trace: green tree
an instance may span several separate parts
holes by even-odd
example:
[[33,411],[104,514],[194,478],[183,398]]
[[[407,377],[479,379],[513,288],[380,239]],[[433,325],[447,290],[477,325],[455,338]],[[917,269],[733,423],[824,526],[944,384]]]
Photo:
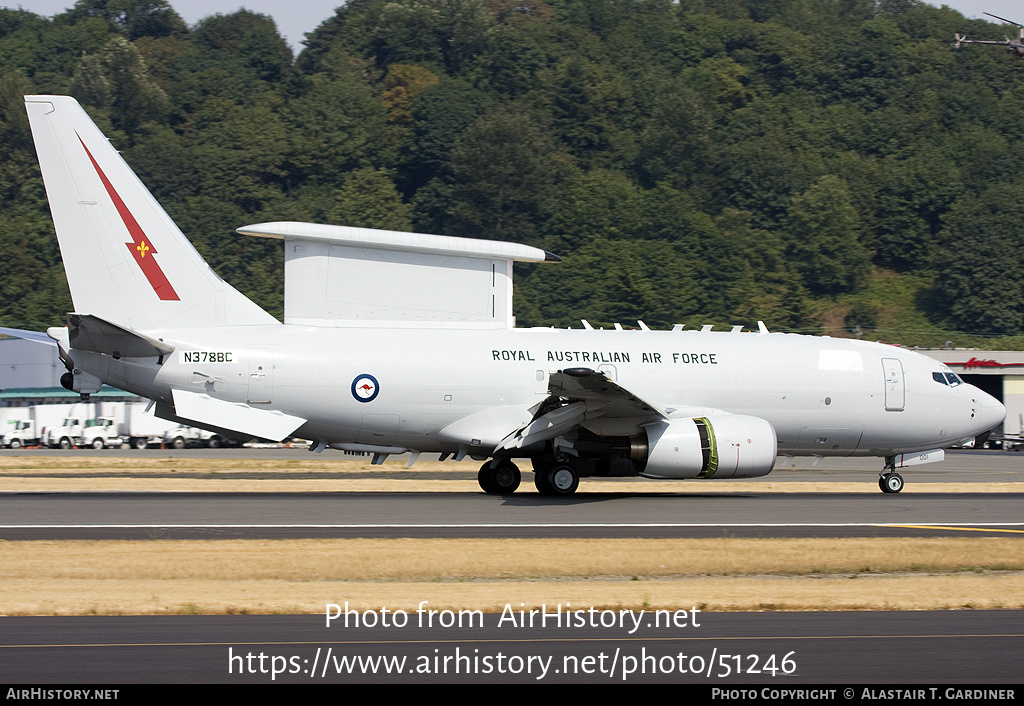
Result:
[[286,113],[291,126],[289,133],[290,161],[295,181],[335,184],[349,171],[366,167],[391,168],[397,159],[397,135],[389,124],[385,106],[368,83],[359,73],[363,62],[352,57],[338,55],[334,70],[312,76],[304,93],[289,102]]
[[489,31],[493,25],[493,17],[487,11],[482,0],[398,0],[383,4],[375,15],[376,22],[369,30],[368,52],[383,64],[398,63],[439,63],[452,75],[458,74],[466,62],[485,48]]
[[788,214],[786,230],[790,254],[809,289],[820,294],[834,294],[853,291],[862,285],[870,271],[869,255],[859,241],[861,230],[858,216],[850,201],[849,191],[845,183],[837,177],[829,175],[822,178],[804,193],[794,199]]
[[679,188],[688,188],[706,174],[711,166],[713,118],[705,97],[682,81],[676,81],[666,87],[655,103],[652,117],[642,134],[639,160],[643,172],[651,182],[666,181]]
[[582,166],[606,163],[615,159],[614,146],[618,138],[619,127],[616,122],[620,111],[629,98],[625,83],[610,75],[606,68],[574,55],[562,63],[557,69],[551,93],[551,111],[554,118],[554,124],[562,139]]
[[238,205],[246,212],[257,213],[280,194],[285,170],[288,134],[281,117],[267,105],[252,106],[244,109],[223,98],[210,98],[201,110],[194,114],[184,129],[190,143],[198,181],[198,191],[207,197]]
[[334,206],[330,213],[330,222],[341,225],[399,231],[412,231],[412,208],[402,201],[389,174],[382,170],[366,168],[352,172],[346,176],[343,184],[335,193]]
[[159,121],[169,110],[169,100],[165,91],[150,78],[146,64],[135,47],[123,37],[114,36],[99,55],[85,55],[76,69],[72,85],[73,92],[86,104],[107,109],[114,127],[132,135],[144,121]]
[[1019,238],[1006,238],[1007,234],[1016,232],[1024,218],[1024,190],[1013,184],[997,184],[978,195],[965,196],[956,202],[945,220],[945,228],[940,234],[941,249],[937,253],[932,313],[954,328],[963,331],[985,333],[1019,333],[1024,326],[1024,252]]
[[552,222],[550,229],[554,237],[548,248],[557,252],[576,250],[594,239],[631,239],[643,237],[646,231],[643,197],[642,193],[622,172],[610,170],[593,170],[578,173],[563,186],[559,210]]
[[75,23],[88,18],[96,18],[104,20],[131,41],[143,36],[160,37],[186,32],[186,25],[182,19],[166,0],[80,0],[62,16],[64,20]]
[[449,180],[451,176],[451,154],[456,142],[465,129],[486,111],[493,101],[490,97],[461,80],[444,80],[426,90],[412,103],[412,116],[411,137],[403,145],[402,168],[398,180],[406,194],[414,193],[433,179]]
[[569,162],[538,120],[527,111],[514,106],[497,106],[467,128],[452,150],[452,171],[455,181],[453,192],[454,202],[449,210],[451,233],[522,242],[532,239],[553,212],[556,202],[556,187]]
[[690,257],[669,243],[654,241],[613,240],[597,237],[573,252],[557,265],[541,265],[528,272],[516,289],[517,320],[522,325],[578,326],[582,317],[594,325],[610,327],[615,323],[633,327],[638,319],[653,327],[667,327],[699,312],[695,295],[696,278]]

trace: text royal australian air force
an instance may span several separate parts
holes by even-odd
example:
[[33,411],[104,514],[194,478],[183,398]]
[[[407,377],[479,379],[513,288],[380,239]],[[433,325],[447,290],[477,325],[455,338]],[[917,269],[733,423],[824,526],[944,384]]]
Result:
[[[523,362],[543,361],[563,363],[629,363],[635,361],[638,354],[620,350],[597,351],[591,350],[563,350],[491,349],[492,361]],[[718,352],[702,351],[664,353],[660,352],[639,352],[639,362],[655,364],[666,363],[689,365],[718,365]]]

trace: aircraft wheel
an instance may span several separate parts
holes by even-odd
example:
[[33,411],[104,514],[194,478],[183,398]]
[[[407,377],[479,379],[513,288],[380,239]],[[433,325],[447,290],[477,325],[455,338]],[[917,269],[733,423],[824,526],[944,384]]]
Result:
[[897,473],[889,473],[882,475],[879,479],[879,487],[884,493],[891,494],[899,493],[904,488],[904,479]]
[[521,483],[521,474],[517,466],[509,460],[503,460],[493,468],[490,461],[484,463],[478,474],[478,481],[482,489],[489,494],[508,495],[514,493]]
[[573,494],[578,489],[579,483],[579,475],[573,466],[563,463],[559,463],[550,468],[546,474],[546,483],[550,489],[552,495],[567,496]]
[[537,490],[541,495],[552,495],[554,494],[548,483],[548,469],[540,468],[535,471],[534,478],[534,483]]

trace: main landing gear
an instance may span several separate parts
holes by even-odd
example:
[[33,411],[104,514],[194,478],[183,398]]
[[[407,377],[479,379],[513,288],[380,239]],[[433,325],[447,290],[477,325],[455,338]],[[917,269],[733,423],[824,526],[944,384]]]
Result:
[[886,457],[886,464],[881,472],[878,484],[883,493],[892,494],[898,493],[904,488],[904,480],[894,469],[894,457]]
[[508,459],[502,459],[495,462],[491,461],[485,462],[478,473],[478,483],[486,494],[507,495],[514,493],[521,483],[521,474],[517,466]]
[[[575,467],[568,462],[549,461],[535,466],[535,484],[538,491],[544,496],[568,496],[576,492],[579,485],[579,474]],[[516,465],[509,459],[500,459],[495,461],[487,461],[481,467],[478,473],[478,483],[485,493],[497,495],[512,495],[521,484],[521,473]]]
[[555,462],[535,467],[535,486],[542,495],[551,496],[569,496],[577,491],[579,484],[579,475],[575,467],[565,462]]

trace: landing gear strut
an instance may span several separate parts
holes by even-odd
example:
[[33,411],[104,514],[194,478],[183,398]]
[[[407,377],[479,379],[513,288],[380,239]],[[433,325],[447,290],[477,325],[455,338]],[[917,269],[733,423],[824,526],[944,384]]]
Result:
[[887,457],[885,466],[882,471],[878,482],[879,486],[883,493],[892,494],[898,493],[904,488],[904,480],[894,469],[894,457]]
[[521,474],[517,466],[508,459],[503,459],[496,462],[489,461],[485,462],[478,473],[478,483],[486,494],[508,495],[514,493],[521,483]]

